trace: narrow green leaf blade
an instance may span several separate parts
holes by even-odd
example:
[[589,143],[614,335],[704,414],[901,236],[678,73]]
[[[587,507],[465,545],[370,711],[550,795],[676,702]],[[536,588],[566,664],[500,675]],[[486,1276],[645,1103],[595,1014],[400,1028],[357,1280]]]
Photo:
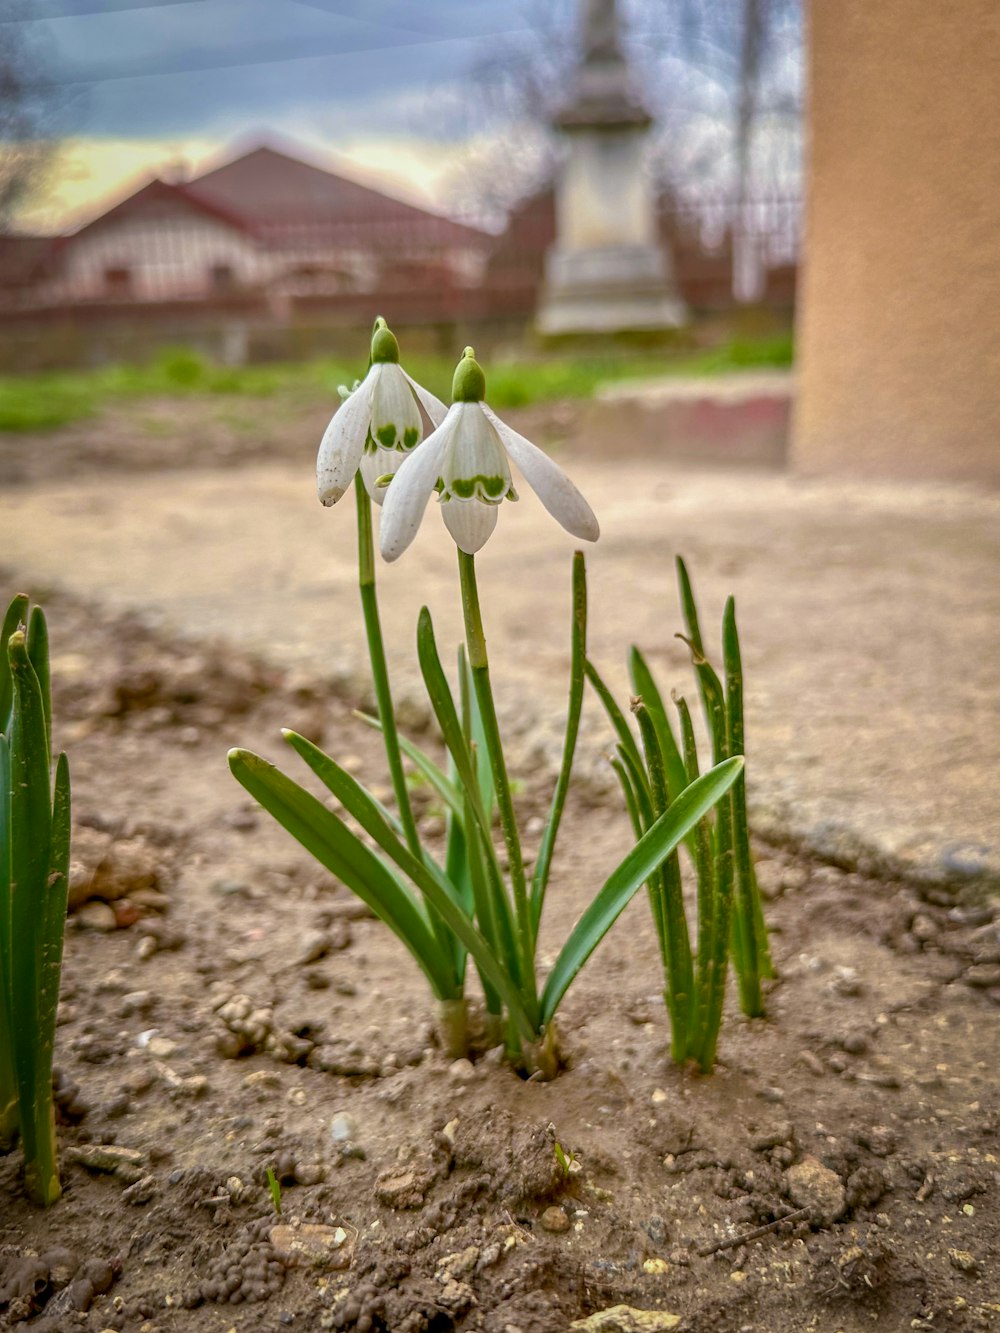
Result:
[[643,699],[655,730],[664,767],[669,797],[673,801],[687,785],[685,764],[672,728],[661,694],[646,660],[639,649],[634,646],[630,649],[628,665],[634,693]]
[[229,767],[239,782],[300,844],[365,902],[406,946],[427,977],[437,998],[451,998],[449,969],[442,965],[430,928],[419,907],[388,867],[346,827],[334,813],[267,761],[249,751],[236,749],[229,752]]
[[569,786],[579,730],[585,682],[587,615],[587,589],[585,560],[582,552],[576,551],[573,560],[570,686],[562,758],[550,810],[540,843],[532,884],[532,902],[533,928],[537,934],[556,841]]
[[6,735],[0,732],[0,1151],[9,1149],[16,1135],[18,1122],[17,1093],[13,1060],[10,971],[11,963],[11,846],[10,802],[10,754]]
[[5,735],[8,729],[13,697],[13,687],[10,666],[7,653],[7,647],[10,637],[20,625],[27,623],[29,600],[26,594],[18,594],[11,601],[5,614],[0,635],[0,729]]
[[[422,850],[419,858],[397,835],[386,816],[386,812],[357,780],[317,746],[297,733],[285,728],[282,733],[284,738],[383,851],[421,888],[427,874],[432,876],[441,888],[461,903],[459,890],[448,881],[432,858]],[[454,986],[459,987],[463,960],[456,948],[457,942],[449,931],[442,935],[432,912],[431,925],[440,943],[453,961]]]
[[[424,751],[408,738],[400,735],[399,740],[400,749],[413,764],[449,809],[461,817],[463,806],[463,797],[458,787]],[[381,730],[381,722],[376,717],[358,711],[355,716],[374,729]]]
[[727,791],[743,770],[743,758],[734,757],[717,766],[690,785],[638,842],[610,876],[578,922],[565,944],[545,985],[542,998],[542,1021],[545,1025],[551,1020],[570,985],[601,940],[641,886],[698,821]]
[[598,696],[619,739],[619,743],[634,779],[637,777],[649,797],[649,786],[638,746],[630,728],[608,687],[591,660],[587,658],[585,664],[585,674]]
[[17,630],[8,639],[7,652],[13,689],[10,731],[11,908],[10,984],[11,988],[11,1031],[27,1189],[37,1201],[46,1205],[58,1197],[51,1090],[51,1051],[46,1060],[39,1024],[47,888],[52,817],[46,711],[41,684],[29,657],[25,632]]
[[51,688],[49,658],[49,638],[46,617],[41,607],[36,605],[31,611],[27,635],[27,645],[28,655],[39,681],[42,696],[48,752],[51,753]]

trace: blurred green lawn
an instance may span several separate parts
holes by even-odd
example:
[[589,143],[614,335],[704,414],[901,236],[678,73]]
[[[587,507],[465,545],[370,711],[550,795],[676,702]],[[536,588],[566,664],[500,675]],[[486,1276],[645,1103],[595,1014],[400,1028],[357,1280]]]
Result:
[[[351,383],[363,367],[333,358],[232,368],[213,364],[188,348],[168,348],[146,366],[117,366],[88,371],[58,372],[0,377],[0,431],[17,432],[45,431],[99,414],[101,409],[120,401],[182,396],[221,395],[243,398],[286,396],[336,402],[338,384]],[[794,355],[791,334],[754,339],[734,339],[714,350],[685,355],[645,354],[629,358],[558,357],[494,362],[486,366],[489,402],[498,409],[560,399],[590,397],[598,385],[617,379],[646,378],[669,374],[706,376],[747,369],[790,366]],[[407,357],[407,371],[445,401],[450,401],[450,387],[455,358]]]

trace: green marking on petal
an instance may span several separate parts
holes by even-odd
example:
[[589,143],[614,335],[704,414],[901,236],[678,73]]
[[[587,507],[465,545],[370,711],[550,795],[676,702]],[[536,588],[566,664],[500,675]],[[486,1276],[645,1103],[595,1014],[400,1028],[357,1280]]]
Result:
[[415,427],[407,427],[404,432],[403,439],[403,446],[404,450],[410,450],[416,446],[420,439],[420,430]]
[[508,489],[505,498],[512,501],[519,501],[519,496],[512,484]]
[[394,474],[388,473],[390,474],[384,474],[375,479],[374,486],[377,488],[386,488],[393,479]]
[[509,485],[504,478],[498,475],[486,476],[479,474],[469,478],[453,478],[448,488],[449,493],[456,498],[466,500],[476,498],[488,504],[501,504]]
[[376,435],[379,442],[385,449],[391,449],[394,445],[397,438],[397,429],[394,424],[390,423],[377,428]]

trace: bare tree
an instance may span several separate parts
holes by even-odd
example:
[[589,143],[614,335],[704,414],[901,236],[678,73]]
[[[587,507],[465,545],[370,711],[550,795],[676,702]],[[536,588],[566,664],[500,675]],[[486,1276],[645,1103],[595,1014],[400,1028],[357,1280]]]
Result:
[[[657,120],[651,155],[653,169],[665,188],[677,192],[708,186],[734,200],[745,200],[762,187],[797,188],[800,150],[801,0],[634,0],[622,5],[625,43],[640,91]],[[514,202],[544,185],[554,172],[556,144],[550,129],[551,116],[565,96],[579,49],[579,5],[576,0],[529,0],[522,6],[520,31],[492,41],[472,68],[466,85],[452,101],[436,104],[445,134],[470,140],[470,148],[453,183],[455,204],[488,220],[500,221]]]
[[55,146],[53,130],[57,114],[58,93],[46,72],[46,53],[40,33],[31,21],[36,16],[33,0],[4,0],[3,16],[0,22],[0,232],[11,230],[18,212],[41,182]]

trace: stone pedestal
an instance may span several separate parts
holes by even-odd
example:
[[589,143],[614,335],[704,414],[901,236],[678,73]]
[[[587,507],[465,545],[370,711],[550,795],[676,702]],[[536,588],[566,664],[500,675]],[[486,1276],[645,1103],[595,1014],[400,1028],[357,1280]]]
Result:
[[643,164],[644,150],[651,118],[631,88],[628,69],[619,44],[614,4],[591,0],[584,13],[584,57],[577,72],[572,97],[555,119],[566,149],[556,187],[556,243],[546,256],[546,277],[537,320],[539,331],[548,335],[590,334],[666,330],[683,324],[686,311],[675,290],[669,258],[658,233],[655,198]]

